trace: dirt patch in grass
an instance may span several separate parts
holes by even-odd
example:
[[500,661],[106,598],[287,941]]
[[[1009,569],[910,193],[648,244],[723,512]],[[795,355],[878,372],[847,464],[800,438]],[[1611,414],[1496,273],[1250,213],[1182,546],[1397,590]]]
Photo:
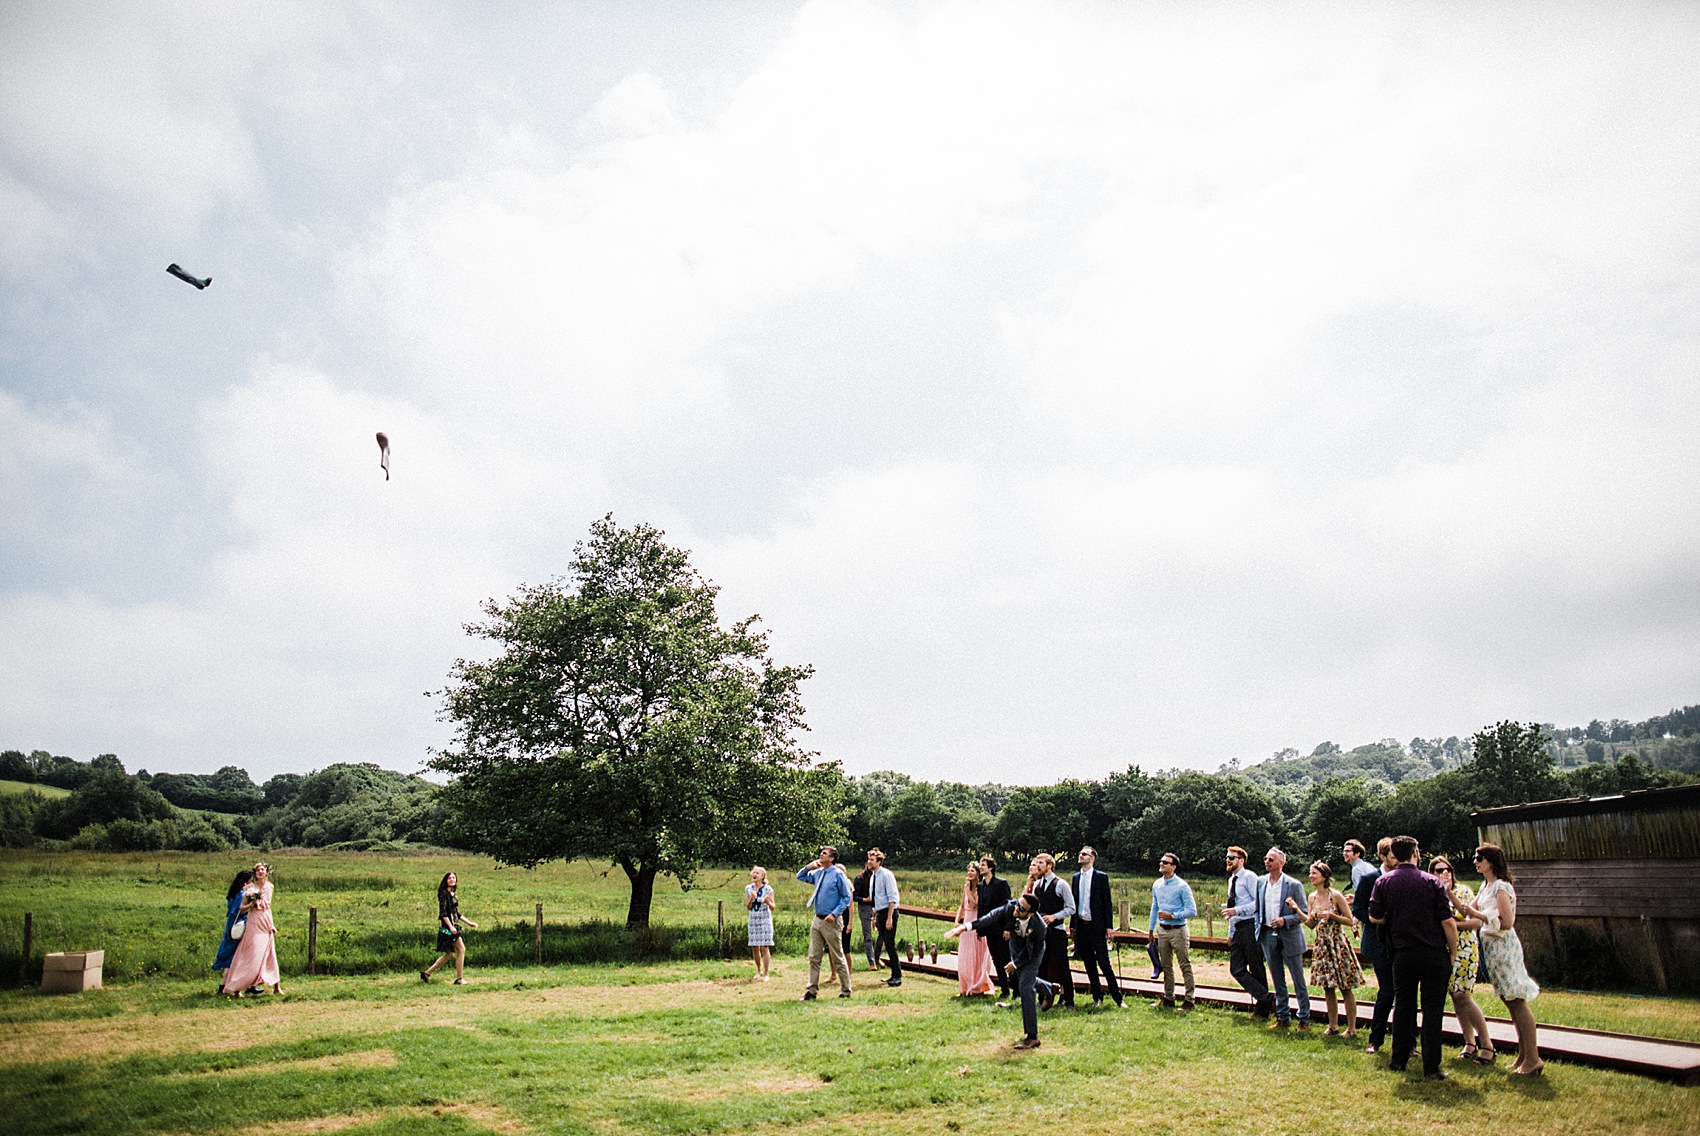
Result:
[[224,1068],[175,1074],[169,1079],[180,1080],[239,1075],[252,1076],[283,1072],[323,1072],[352,1069],[392,1067],[398,1064],[397,1054],[391,1049],[378,1049],[296,1060],[234,1065]]
[[744,1069],[706,1070],[701,1072],[651,1080],[644,1083],[644,1088],[654,1090],[671,1099],[698,1102],[717,1100],[743,1094],[786,1094],[812,1091],[828,1084],[815,1074],[806,1075],[782,1069],[756,1067]]
[[366,1126],[401,1117],[412,1117],[458,1115],[495,1133],[521,1133],[529,1130],[528,1126],[504,1110],[487,1104],[472,1102],[429,1107],[375,1110],[361,1113],[316,1117],[290,1121],[273,1122],[230,1130],[234,1136],[308,1136]]

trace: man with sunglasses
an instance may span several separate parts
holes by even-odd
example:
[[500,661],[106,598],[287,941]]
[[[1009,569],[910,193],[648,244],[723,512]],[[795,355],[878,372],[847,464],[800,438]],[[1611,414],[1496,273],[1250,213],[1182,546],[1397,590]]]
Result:
[[1236,845],[1226,849],[1227,899],[1222,914],[1229,919],[1230,974],[1254,1000],[1252,1013],[1257,1018],[1266,1018],[1272,1012],[1274,1003],[1270,994],[1262,949],[1259,945],[1255,898],[1258,876],[1246,867],[1247,855],[1245,849]]
[[1016,900],[978,918],[972,924],[973,931],[989,938],[1008,936],[1011,958],[1005,965],[1005,971],[1013,976],[1022,1004],[1024,1037],[1013,1047],[1019,1051],[1038,1047],[1037,1027],[1039,1011],[1050,1009],[1056,994],[1054,985],[1039,976],[1045,958],[1048,927],[1038,913],[1032,893],[1023,893]]
[[1164,979],[1163,1007],[1174,1008],[1175,971],[1178,962],[1184,981],[1184,998],[1181,1008],[1189,1010],[1195,1007],[1195,985],[1190,959],[1190,941],[1187,920],[1197,914],[1195,899],[1188,884],[1177,876],[1178,859],[1174,853],[1164,853],[1159,860],[1160,878],[1154,882],[1148,934],[1157,940]]
[[[1069,930],[1075,946],[1075,955],[1085,963],[1091,996],[1095,1007],[1102,1004],[1105,985],[1116,1008],[1125,1009],[1124,999],[1110,959],[1107,936],[1112,916],[1112,899],[1108,876],[1095,870],[1096,854],[1094,847],[1084,846],[1078,854],[1080,870],[1074,874],[1071,882],[1077,909]],[[1100,984],[1099,973],[1103,974],[1104,984]]]

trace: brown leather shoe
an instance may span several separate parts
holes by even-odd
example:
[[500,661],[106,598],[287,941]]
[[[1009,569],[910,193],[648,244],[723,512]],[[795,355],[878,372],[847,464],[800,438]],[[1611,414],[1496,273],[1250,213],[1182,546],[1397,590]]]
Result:
[[1039,1039],[1035,1037],[1024,1038],[1013,1046],[1013,1050],[1028,1050],[1037,1048],[1041,1045]]

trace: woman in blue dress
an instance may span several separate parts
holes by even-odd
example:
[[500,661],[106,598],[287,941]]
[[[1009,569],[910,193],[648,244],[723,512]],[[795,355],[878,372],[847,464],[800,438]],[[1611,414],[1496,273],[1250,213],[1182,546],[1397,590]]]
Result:
[[223,936],[211,968],[220,974],[220,990],[223,983],[222,974],[228,967],[239,944],[238,940],[231,937],[231,931],[238,917],[243,899],[243,889],[255,875],[251,869],[244,869],[236,874],[227,893],[227,918]]

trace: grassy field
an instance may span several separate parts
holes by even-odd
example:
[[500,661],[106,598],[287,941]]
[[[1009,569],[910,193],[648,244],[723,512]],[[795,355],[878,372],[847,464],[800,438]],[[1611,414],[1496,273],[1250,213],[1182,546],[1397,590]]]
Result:
[[[545,905],[544,963],[552,966],[721,958],[717,907],[723,901],[729,941],[741,954],[745,871],[729,868],[705,871],[688,893],[666,878],[657,883],[652,934],[634,940],[622,927],[629,890],[622,872],[583,862],[545,865],[534,872],[502,867],[487,859],[459,853],[341,853],[292,851],[273,854],[280,961],[285,975],[305,975],[308,907],[319,908],[318,972],[339,975],[409,975],[434,957],[435,886],[448,869],[460,874],[462,911],[482,926],[467,936],[472,967],[529,967],[534,957],[535,904]],[[208,965],[223,931],[224,891],[237,868],[251,864],[253,854],[6,852],[0,852],[0,985],[15,985],[20,971],[23,913],[33,913],[35,978],[44,951],[104,948],[108,984],[171,978],[213,981]],[[1536,1002],[1540,1021],[1700,1041],[1700,1000],[1549,990]],[[777,869],[776,957],[796,957],[806,952],[808,889]],[[961,891],[954,872],[898,872],[905,902],[938,908],[953,907]],[[900,941],[936,940],[944,925],[903,918]],[[1200,980],[1230,984],[1224,969],[1199,952]],[[1197,884],[1201,904],[1220,901],[1221,884],[1208,879]],[[1121,953],[1125,973],[1141,972],[1144,952],[1132,948]],[[1485,985],[1477,994],[1488,1014],[1503,1015],[1504,1010]],[[1149,885],[1123,879],[1116,891],[1144,895]]]
[[[796,1002],[807,966],[799,956],[806,888],[783,878],[774,982],[755,984],[747,961],[720,959],[715,905],[724,899],[735,942],[741,942],[741,870],[704,873],[702,890],[657,887],[655,951],[672,961],[594,962],[632,954],[622,927],[626,880],[581,863],[517,872],[465,854],[287,853],[275,856],[286,995],[237,1001],[214,996],[205,966],[222,928],[224,885],[245,856],[80,854],[0,853],[0,971],[16,975],[21,912],[35,912],[41,950],[105,947],[108,989],[74,997],[0,991],[0,1100],[10,1133],[241,1133],[252,1136],[338,1131],[360,1136],[413,1133],[1001,1132],[1034,1124],[1087,1132],[1428,1132],[1463,1126],[1497,1133],[1691,1132],[1700,1124],[1700,1090],[1556,1063],[1534,1084],[1453,1061],[1454,1080],[1439,1086],[1393,1075],[1351,1045],[1314,1034],[1273,1036],[1227,1010],[1153,1011],[1134,998],[1132,1012],[1054,1011],[1043,1020],[1041,1049],[1018,1057],[1007,1048],[1020,1032],[1018,1012],[955,996],[955,984],[916,975],[895,991],[861,970],[852,1001]],[[1536,1003],[1542,1020],[1700,1039],[1700,1002],[1549,991]],[[429,958],[436,881],[450,867],[462,875],[463,910],[486,928],[469,934],[469,987],[419,983],[415,970]],[[906,899],[940,908],[954,901],[955,873],[898,873]],[[318,905],[327,975],[302,975],[307,905]],[[529,966],[534,904],[545,903],[551,965]],[[1200,959],[1200,981],[1220,980],[1221,963]],[[1142,952],[1126,953],[1128,971],[1140,970]]]
[[261,1136],[337,1131],[356,1136],[444,1133],[1001,1133],[1038,1127],[1063,1131],[1212,1134],[1484,1131],[1556,1135],[1693,1131],[1700,1118],[1698,1091],[1611,1072],[1555,1065],[1533,1083],[1451,1060],[1453,1080],[1440,1085],[1393,1074],[1349,1044],[1312,1034],[1273,1035],[1228,1011],[1054,1011],[1042,1021],[1042,1048],[1021,1056],[1008,1049],[1019,1032],[1019,1013],[955,995],[955,984],[916,976],[894,991],[863,971],[852,1001],[796,1002],[805,964],[785,958],[769,984],[753,983],[747,965],[716,960],[652,965],[477,970],[470,986],[424,985],[406,976],[288,978],[286,996],[234,1001],[209,996],[204,984],[164,977],[71,998],[0,993],[0,1099],[12,1133],[238,1133]]
[[31,783],[0,779],[0,794],[21,794],[32,790],[45,798],[55,798],[66,797],[70,795],[70,790],[48,785]]

